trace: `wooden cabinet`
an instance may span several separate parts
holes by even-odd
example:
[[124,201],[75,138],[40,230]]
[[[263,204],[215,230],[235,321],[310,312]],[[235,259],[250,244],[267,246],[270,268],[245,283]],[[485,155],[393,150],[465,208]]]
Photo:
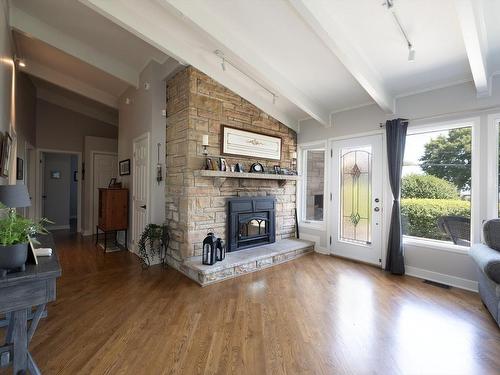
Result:
[[98,222],[98,228],[105,232],[108,231],[124,230],[128,228],[128,189],[116,188],[99,188],[99,195]]

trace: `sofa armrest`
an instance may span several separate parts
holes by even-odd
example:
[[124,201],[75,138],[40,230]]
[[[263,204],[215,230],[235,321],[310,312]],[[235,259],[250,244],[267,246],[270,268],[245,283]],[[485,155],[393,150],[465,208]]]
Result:
[[500,285],[500,251],[495,250],[483,244],[476,244],[471,246],[470,253],[471,256],[477,264],[480,269],[492,280],[496,283]]

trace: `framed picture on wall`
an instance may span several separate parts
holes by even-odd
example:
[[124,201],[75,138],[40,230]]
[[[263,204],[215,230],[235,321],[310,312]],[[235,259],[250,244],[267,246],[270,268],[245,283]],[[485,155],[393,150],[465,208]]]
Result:
[[272,160],[281,160],[282,141],[281,137],[265,135],[265,134],[239,129],[224,125],[222,125],[221,130],[222,134],[221,155],[242,156]]
[[130,159],[126,159],[119,162],[119,175],[121,176],[126,175],[130,175]]
[[4,177],[8,177],[9,175],[9,170],[10,158],[12,143],[12,139],[8,132],[3,133],[2,142],[2,147],[0,157],[0,175]]
[[16,162],[16,179],[19,180],[23,180],[24,178],[23,159],[17,157]]

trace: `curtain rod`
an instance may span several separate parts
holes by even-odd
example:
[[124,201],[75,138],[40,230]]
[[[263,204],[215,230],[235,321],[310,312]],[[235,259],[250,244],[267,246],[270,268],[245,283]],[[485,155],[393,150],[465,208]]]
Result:
[[[489,106],[474,110],[465,110],[450,112],[445,113],[437,115],[420,117],[405,119],[407,121],[415,121],[428,120],[437,119],[448,116],[463,114],[471,114],[485,112],[496,109],[500,110],[500,106],[496,105],[492,106]],[[381,128],[385,127],[385,123],[380,122],[382,123],[379,123],[380,128]]]

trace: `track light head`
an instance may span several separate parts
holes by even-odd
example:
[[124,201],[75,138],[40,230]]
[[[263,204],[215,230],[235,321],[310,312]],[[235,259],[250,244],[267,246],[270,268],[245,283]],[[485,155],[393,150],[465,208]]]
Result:
[[414,62],[415,60],[415,55],[416,53],[412,45],[410,43],[408,46],[408,61],[410,62]]

